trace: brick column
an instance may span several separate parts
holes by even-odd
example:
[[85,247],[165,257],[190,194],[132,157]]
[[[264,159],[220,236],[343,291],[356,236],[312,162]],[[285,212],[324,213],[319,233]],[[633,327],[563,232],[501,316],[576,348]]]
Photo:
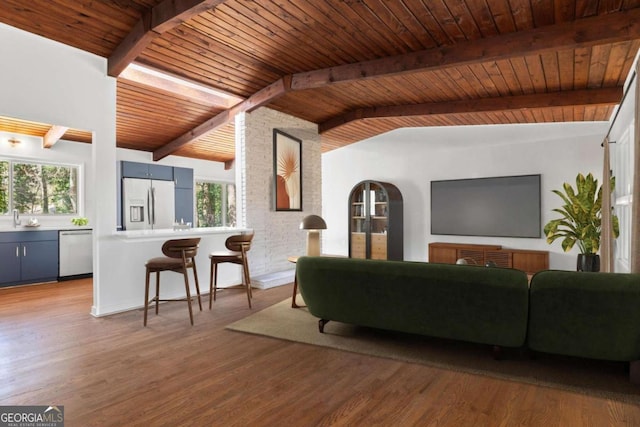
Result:
[[[306,233],[298,228],[303,217],[310,214],[322,215],[321,174],[321,159],[320,138],[316,124],[290,116],[280,112],[266,108],[261,108],[253,112],[239,115],[236,121],[236,178],[238,217],[238,225],[254,229],[255,235],[249,258],[252,278],[287,270],[293,270],[294,266],[286,260],[288,256],[305,254]],[[273,142],[273,128],[275,128],[302,140],[302,212],[275,211],[274,195]]]

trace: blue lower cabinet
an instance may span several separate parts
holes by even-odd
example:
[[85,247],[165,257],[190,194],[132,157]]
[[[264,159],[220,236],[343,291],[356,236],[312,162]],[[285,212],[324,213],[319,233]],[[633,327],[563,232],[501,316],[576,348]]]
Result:
[[4,284],[10,284],[18,282],[21,280],[21,266],[20,247],[20,243],[14,242],[10,243],[0,243],[0,258],[2,261],[2,268],[0,268],[0,287]]
[[58,241],[37,241],[35,242],[27,242],[22,244],[22,248],[23,254],[21,268],[21,280],[26,281],[34,281],[50,279],[56,279],[58,275]]
[[34,231],[32,232],[16,232],[0,233],[0,258],[2,265],[0,269],[0,287],[22,284],[57,280],[59,253],[57,231]]

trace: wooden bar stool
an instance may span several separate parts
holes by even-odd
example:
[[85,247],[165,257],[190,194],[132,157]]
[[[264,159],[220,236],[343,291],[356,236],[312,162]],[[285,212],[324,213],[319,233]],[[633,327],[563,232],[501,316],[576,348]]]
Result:
[[[188,301],[188,306],[191,325],[194,325],[191,301],[191,296],[187,271],[188,268],[192,267],[200,310],[202,310],[201,298],[195,260],[195,258],[201,238],[191,238],[187,239],[174,239],[166,241],[161,248],[165,256],[153,258],[147,261],[145,265],[146,269],[145,299],[144,318],[144,327],[147,323],[147,315],[149,302],[155,301],[155,311],[157,316],[159,309],[157,304],[161,301]],[[161,271],[172,271],[183,274],[186,294],[186,298],[182,299],[159,299],[160,275]],[[150,274],[156,272],[156,292],[155,297],[149,300],[149,294]]]
[[251,282],[248,263],[247,254],[251,247],[251,242],[255,234],[251,233],[249,234],[234,235],[226,238],[225,245],[228,251],[218,251],[210,253],[209,257],[211,261],[210,280],[209,308],[212,309],[212,295],[214,302],[216,298],[217,282],[217,265],[221,263],[232,263],[242,265],[243,269],[243,283],[246,290],[249,306],[251,309],[251,300],[252,296],[251,287]]

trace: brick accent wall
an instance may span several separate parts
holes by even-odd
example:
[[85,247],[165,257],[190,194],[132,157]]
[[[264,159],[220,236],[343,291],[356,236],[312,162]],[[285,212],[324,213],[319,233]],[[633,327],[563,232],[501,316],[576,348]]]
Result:
[[[287,256],[304,254],[306,246],[306,232],[298,228],[303,217],[310,214],[322,215],[321,168],[321,155],[320,138],[316,124],[296,118],[268,108],[261,108],[250,113],[239,115],[236,120],[236,186],[238,193],[238,225],[254,229],[255,235],[249,258],[252,277],[295,268],[287,260]],[[274,195],[273,144],[273,128],[275,128],[302,140],[302,212],[275,211]]]

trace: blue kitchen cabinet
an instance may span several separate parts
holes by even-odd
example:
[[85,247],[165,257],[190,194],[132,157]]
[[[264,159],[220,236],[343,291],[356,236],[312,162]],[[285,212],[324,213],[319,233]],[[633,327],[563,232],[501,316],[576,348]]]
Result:
[[20,264],[20,244],[13,242],[9,243],[0,243],[0,258],[2,261],[2,267],[0,270],[0,286],[7,284],[19,282],[21,277]]
[[0,255],[3,265],[0,275],[0,287],[13,285],[57,280],[58,272],[58,231],[25,231],[23,232],[8,232],[0,233]]
[[174,167],[173,169],[173,173],[175,184],[175,218],[177,222],[182,220],[186,223],[190,222],[194,227],[194,208],[193,169],[188,168]]
[[193,169],[187,168],[177,167],[173,167],[173,175],[175,183],[176,188],[193,189],[193,180],[194,176]]
[[21,262],[21,280],[28,282],[35,282],[43,280],[53,280],[57,279],[58,273],[58,241],[57,240],[30,242],[26,242],[22,243],[23,256]]
[[148,179],[165,180],[169,181],[173,180],[173,167],[163,165],[142,163],[138,162],[122,161],[121,166],[122,178],[139,178]]

